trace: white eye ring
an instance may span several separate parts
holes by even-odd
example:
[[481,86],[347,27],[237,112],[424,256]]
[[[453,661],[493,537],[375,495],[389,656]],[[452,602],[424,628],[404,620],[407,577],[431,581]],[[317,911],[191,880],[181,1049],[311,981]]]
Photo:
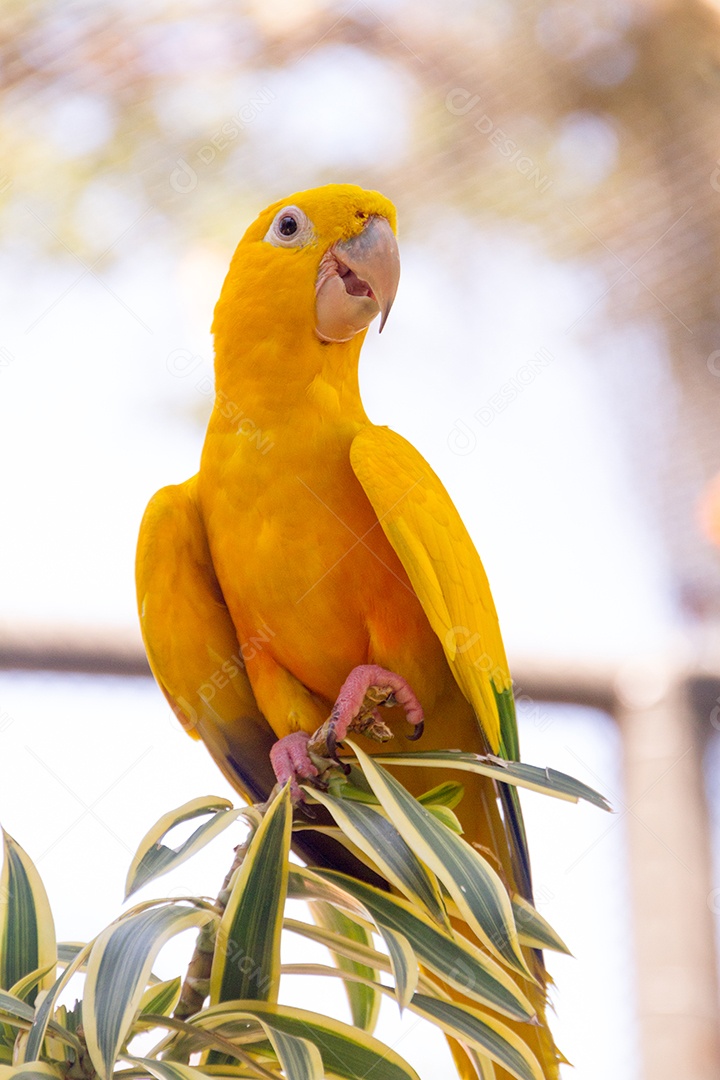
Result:
[[301,246],[313,236],[312,225],[306,214],[296,206],[290,205],[281,209],[276,215],[263,240],[279,247],[290,247]]

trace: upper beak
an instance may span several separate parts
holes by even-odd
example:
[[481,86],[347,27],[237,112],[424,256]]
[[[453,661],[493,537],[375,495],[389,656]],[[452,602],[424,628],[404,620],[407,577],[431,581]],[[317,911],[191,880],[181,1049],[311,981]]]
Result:
[[346,241],[338,242],[333,250],[339,259],[370,286],[381,312],[380,333],[384,326],[392,306],[398,287],[400,272],[399,250],[395,236],[387,219],[373,214],[368,220],[361,234]]

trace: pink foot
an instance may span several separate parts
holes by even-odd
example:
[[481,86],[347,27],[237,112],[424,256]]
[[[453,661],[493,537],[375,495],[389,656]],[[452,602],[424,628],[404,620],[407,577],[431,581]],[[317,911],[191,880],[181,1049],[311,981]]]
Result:
[[270,752],[270,758],[272,766],[279,784],[284,785],[289,779],[291,790],[291,795],[294,802],[303,800],[303,794],[298,784],[298,777],[305,779],[310,779],[318,776],[318,770],[309,757],[307,746],[310,736],[302,731],[298,731],[282,738],[273,745]]
[[421,705],[407,681],[400,676],[377,665],[362,665],[353,669],[345,681],[338,695],[328,723],[329,730],[327,740],[328,752],[334,757],[337,743],[342,741],[357,718],[376,712],[376,705],[401,705],[405,710],[407,720],[416,728],[409,739],[416,740],[423,734],[424,716]]

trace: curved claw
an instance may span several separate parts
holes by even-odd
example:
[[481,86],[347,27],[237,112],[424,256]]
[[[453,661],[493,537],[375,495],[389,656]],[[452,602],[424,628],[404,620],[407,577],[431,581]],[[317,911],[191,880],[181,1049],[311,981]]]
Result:
[[351,770],[349,765],[341,760],[337,752],[337,746],[338,744],[335,730],[335,726],[332,720],[327,724],[327,733],[325,741],[326,749],[326,755],[335,765],[340,767],[347,776]]
[[419,740],[422,736],[424,731],[424,720],[420,720],[414,727],[412,733],[405,737],[410,741],[415,741]]
[[332,724],[328,725],[327,739],[326,737],[327,757],[334,761],[339,761],[337,753],[337,742],[335,734],[334,727]]

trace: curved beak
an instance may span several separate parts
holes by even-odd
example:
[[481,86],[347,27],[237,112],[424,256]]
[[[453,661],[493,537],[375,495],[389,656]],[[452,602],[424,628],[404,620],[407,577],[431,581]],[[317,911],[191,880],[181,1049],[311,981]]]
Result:
[[388,219],[373,214],[368,220],[361,233],[347,241],[338,242],[333,249],[335,256],[369,286],[381,312],[380,333],[384,326],[392,306],[398,287],[400,272],[400,260],[397,242]]

